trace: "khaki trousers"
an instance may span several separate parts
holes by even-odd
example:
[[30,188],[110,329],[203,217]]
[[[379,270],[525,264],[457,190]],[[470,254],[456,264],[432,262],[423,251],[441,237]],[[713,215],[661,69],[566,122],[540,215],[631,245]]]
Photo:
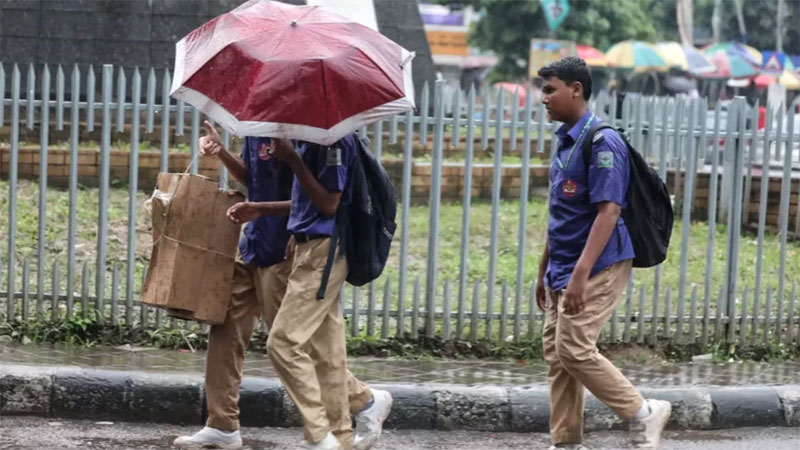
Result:
[[366,403],[371,397],[364,388],[359,395],[355,379],[348,375],[346,364],[345,324],[339,302],[339,293],[347,274],[347,263],[344,258],[336,257],[330,275],[325,298],[320,301],[316,298],[330,246],[330,238],[313,240],[297,245],[287,290],[275,320],[267,342],[268,353],[284,385],[297,407],[303,419],[305,439],[310,442],[320,442],[329,431],[334,434],[347,450],[352,448],[352,423],[350,415],[355,397]]
[[549,367],[548,377],[550,390],[550,429],[552,442],[556,444],[583,443],[584,387],[626,420],[630,420],[641,407],[644,401],[641,395],[613,364],[599,353],[596,345],[601,329],[610,317],[626,285],[632,271],[632,261],[628,260],[613,265],[597,274],[589,280],[585,310],[571,316],[564,312],[561,292],[547,291],[547,308],[543,336],[544,355]]
[[[237,260],[233,279],[230,303],[225,322],[210,329],[206,366],[206,400],[208,413],[207,426],[227,431],[239,430],[239,389],[242,377],[245,353],[257,318],[261,315],[271,330],[284,295],[292,265],[291,260],[265,268],[244,264],[241,260]],[[360,382],[347,372],[350,401],[350,411],[354,413],[360,412],[372,398],[372,394],[368,387]]]

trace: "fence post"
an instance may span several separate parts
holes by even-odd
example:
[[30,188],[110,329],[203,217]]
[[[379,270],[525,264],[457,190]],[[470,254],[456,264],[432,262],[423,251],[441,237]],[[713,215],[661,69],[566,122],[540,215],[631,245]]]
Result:
[[17,186],[19,150],[20,92],[20,72],[18,66],[14,64],[12,74],[12,97],[11,120],[11,142],[9,166],[9,212],[7,273],[8,277],[7,290],[7,320],[12,320],[14,316],[14,304],[16,261],[16,248],[17,204]]
[[[741,233],[744,148],[744,130],[746,117],[745,113],[746,103],[744,97],[736,97],[729,113],[728,121],[737,120],[736,130],[737,130],[735,146],[733,142],[729,147],[732,153],[730,166],[732,170],[730,182],[732,188],[728,201],[728,214],[727,257],[723,300],[724,298],[727,314],[729,318],[735,317],[735,300],[737,291],[739,244]],[[733,322],[729,319],[728,326]],[[731,126],[729,121],[729,131]]]
[[[99,212],[98,217],[97,263],[96,278],[96,287],[97,307],[99,315],[102,321],[104,298],[106,289],[105,280],[107,243],[110,172],[111,115],[110,108],[114,66],[104,64],[102,80],[102,129],[101,152],[98,158],[101,164],[100,171],[100,187],[98,203]],[[90,109],[94,105],[89,105]]]
[[435,310],[435,301],[437,289],[438,266],[439,230],[441,195],[441,186],[443,154],[444,122],[444,81],[437,81],[435,86],[434,101],[435,116],[433,154],[431,165],[431,176],[429,224],[428,228],[429,232],[425,299],[429,316],[427,327],[429,334],[433,328],[433,318],[432,314]]

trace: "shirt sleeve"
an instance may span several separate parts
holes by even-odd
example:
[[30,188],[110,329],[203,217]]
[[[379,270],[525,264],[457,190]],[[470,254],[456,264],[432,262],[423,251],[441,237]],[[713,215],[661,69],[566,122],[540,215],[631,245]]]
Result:
[[355,152],[355,145],[350,139],[346,138],[329,147],[323,147],[320,156],[320,165],[321,169],[317,177],[319,182],[330,192],[343,192],[345,188]]
[[616,132],[611,130],[602,130],[594,139],[588,174],[590,202],[593,204],[603,202],[613,202],[618,204],[622,207],[626,207],[626,196],[629,179],[629,158],[627,146]]

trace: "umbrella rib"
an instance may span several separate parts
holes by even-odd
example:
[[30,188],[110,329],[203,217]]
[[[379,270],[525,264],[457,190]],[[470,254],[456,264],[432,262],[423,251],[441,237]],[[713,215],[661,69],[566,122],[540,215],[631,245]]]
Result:
[[[325,77],[326,68],[323,60],[321,59],[318,61],[321,67],[322,78],[322,82],[323,98],[328,99],[327,92],[327,85]],[[327,126],[329,119],[329,106],[327,102],[323,102],[325,106],[324,116],[326,121]]]

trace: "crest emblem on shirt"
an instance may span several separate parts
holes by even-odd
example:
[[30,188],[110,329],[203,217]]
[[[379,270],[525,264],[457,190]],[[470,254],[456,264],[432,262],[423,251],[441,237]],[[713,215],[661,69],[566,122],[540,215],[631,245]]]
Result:
[[271,151],[271,146],[269,142],[261,142],[258,148],[258,156],[260,160],[267,161],[272,158]]
[[614,158],[613,152],[609,151],[603,151],[598,153],[597,162],[597,166],[600,168],[613,168]]
[[327,149],[326,160],[326,166],[339,166],[342,164],[341,153],[341,149],[334,147],[330,147]]
[[578,190],[578,186],[577,182],[573,179],[567,179],[562,182],[562,191],[566,197],[572,198],[576,195]]

